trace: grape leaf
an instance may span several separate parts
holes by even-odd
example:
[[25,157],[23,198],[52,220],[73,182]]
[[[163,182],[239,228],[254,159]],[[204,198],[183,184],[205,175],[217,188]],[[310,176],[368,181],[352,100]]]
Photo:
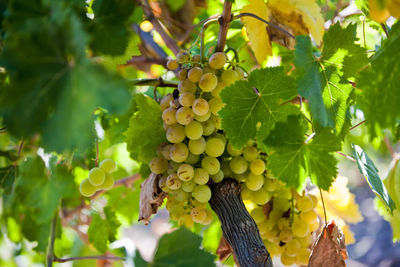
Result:
[[104,219],[97,213],[92,214],[92,221],[89,227],[88,232],[89,241],[92,243],[97,250],[103,253],[107,250],[108,243],[116,240],[117,231],[120,225],[121,225],[111,207],[106,207],[103,209],[105,218]]
[[130,118],[129,127],[125,133],[127,145],[127,149],[133,159],[147,163],[149,163],[152,158],[156,156],[157,146],[166,141],[165,132],[163,128],[162,115],[161,109],[157,102],[150,98],[144,95],[139,94],[134,97],[139,110]]
[[[282,104],[286,101],[292,99],[296,95],[296,91],[293,79],[285,74],[283,67],[277,67],[257,70],[250,73],[247,81],[241,80],[223,89],[220,94],[221,98],[225,105],[219,113],[222,119],[222,127],[226,132],[227,136],[234,147],[242,147],[251,139],[256,137],[260,140],[264,140],[275,123],[279,121],[284,121],[289,114],[294,114],[298,112],[298,108],[290,103]],[[257,122],[261,122],[261,127],[257,129]]]
[[400,56],[400,23],[398,22],[391,29],[389,37],[383,45],[374,56],[372,60],[371,67],[361,72],[357,79],[357,85],[363,92],[356,97],[358,102],[365,115],[367,125],[369,129],[372,138],[376,137],[382,129],[387,128],[395,130],[396,120],[400,120],[400,109],[398,108],[400,104],[400,63],[398,59]]
[[271,147],[275,150],[268,158],[268,164],[267,168],[270,169],[273,175],[287,184],[287,186],[297,189],[301,189],[304,185],[306,177],[310,176],[312,182],[322,189],[327,190],[332,183],[333,179],[337,175],[336,160],[332,153],[341,149],[341,144],[340,140],[327,130],[316,133],[310,140],[306,140],[305,135],[308,128],[304,119],[300,116],[292,116],[288,117],[287,122],[280,122],[275,125],[275,128],[264,141],[266,145]]
[[387,190],[385,186],[379,176],[378,171],[373,162],[363,150],[362,148],[356,145],[352,144],[353,150],[353,155],[357,162],[360,173],[364,175],[370,186],[373,192],[379,196],[385,204],[390,210],[392,212],[396,207],[395,203],[389,195]]

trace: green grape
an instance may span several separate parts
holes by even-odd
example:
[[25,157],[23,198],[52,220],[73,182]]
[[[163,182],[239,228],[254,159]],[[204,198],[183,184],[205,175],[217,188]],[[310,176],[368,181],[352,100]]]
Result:
[[208,156],[213,157],[218,157],[222,155],[225,149],[225,144],[221,139],[217,138],[209,138],[206,143],[206,146],[205,151]]
[[296,262],[296,257],[294,256],[289,256],[286,251],[286,249],[283,254],[282,252],[281,258],[281,262],[283,265],[290,266],[295,264]]
[[172,205],[169,211],[170,218],[174,220],[178,220],[179,218],[185,214],[184,206],[177,203],[173,204],[175,205]]
[[252,194],[252,199],[255,203],[259,205],[263,205],[267,203],[271,198],[271,195],[263,188],[261,188],[257,191],[253,191]]
[[251,211],[250,214],[257,224],[258,224],[265,221],[266,219],[266,215],[265,215],[262,207],[257,207]]
[[248,168],[248,163],[243,157],[239,156],[237,157],[233,157],[231,161],[230,162],[230,167],[233,172],[237,174],[241,174],[245,172]]
[[160,107],[162,111],[163,111],[168,108],[169,108],[170,104],[168,103],[174,99],[172,94],[168,94],[166,95],[161,99],[160,103]]
[[183,202],[187,201],[190,197],[191,193],[190,195],[189,193],[182,190],[182,188],[177,189],[179,190],[174,190],[172,193],[177,201],[182,202]]
[[105,178],[105,174],[104,170],[101,169],[97,167],[95,167],[90,170],[88,177],[89,180],[92,185],[97,186],[101,185],[104,182]]
[[284,212],[279,210],[273,210],[269,213],[268,220],[270,221],[274,224],[272,225],[277,225],[278,222],[283,215]]
[[189,152],[189,154],[186,160],[185,159],[185,163],[187,163],[191,165],[195,165],[199,160],[200,156]]
[[180,164],[173,161],[169,161],[168,164],[167,173],[170,174],[175,173],[177,170]]
[[203,169],[204,169],[211,175],[217,174],[220,169],[220,164],[218,159],[214,157],[204,157],[201,163]]
[[247,145],[244,149],[243,154],[244,158],[248,161],[252,161],[256,159],[258,156],[258,151],[256,147],[249,145]]
[[202,154],[205,150],[206,146],[206,142],[204,138],[202,137],[198,138],[200,139],[193,140],[189,140],[188,145],[190,152],[196,155],[198,155]]
[[228,69],[230,70],[224,70],[221,76],[221,81],[228,86],[234,83],[241,78],[238,72],[234,70]]
[[193,67],[193,68],[189,70],[188,75],[188,80],[189,80],[194,83],[198,82],[203,74],[203,70],[199,67]]
[[215,133],[210,137],[215,138],[217,138],[221,140],[224,144],[224,146],[225,146],[227,142],[226,138],[223,134],[219,133]]
[[176,121],[182,125],[187,125],[192,122],[194,118],[194,114],[191,108],[185,107],[181,107],[177,110],[176,115]]
[[265,170],[265,164],[263,160],[259,159],[256,159],[252,161],[251,160],[250,167],[251,172],[257,175],[261,175]]
[[202,122],[203,130],[203,134],[204,136],[208,136],[212,134],[213,132],[214,134],[215,129],[215,125],[213,121],[209,120],[208,120],[204,122]]
[[[280,217],[282,218],[278,219],[277,223],[278,229],[282,231],[282,230],[290,228],[290,218],[284,217]],[[275,198],[273,199],[274,203],[275,203]]]
[[245,172],[241,174],[239,174],[233,173],[232,177],[237,180],[237,181],[242,183],[244,184],[246,183],[244,183],[249,173],[247,170],[246,172]]
[[203,185],[207,184],[207,183],[209,180],[209,174],[205,169],[201,168],[197,168],[194,170],[194,174],[193,179],[194,180],[196,184]]
[[200,116],[195,114],[195,119],[200,122],[204,122],[208,120],[209,120],[209,119],[211,116],[211,112],[210,110],[204,115]]
[[[283,186],[282,185],[279,180],[273,179],[275,180],[269,179],[271,178],[266,177],[264,181],[264,186],[266,190],[272,193],[276,193],[278,189],[279,189]],[[291,194],[290,197],[288,198],[291,198]]]
[[209,106],[208,102],[205,99],[199,98],[195,100],[194,101],[192,105],[193,113],[196,115],[201,116],[206,115],[209,111]]
[[79,190],[81,194],[82,195],[86,197],[90,197],[94,195],[97,189],[96,186],[95,186],[90,182],[88,178],[87,178],[83,180],[80,185]]
[[184,68],[182,69],[178,72],[178,79],[182,81],[182,80],[186,80],[187,78],[187,76],[188,70]]
[[169,190],[166,185],[166,183],[167,177],[163,176],[159,179],[158,183],[158,187],[164,192],[169,192]]
[[296,256],[296,258],[297,264],[305,266],[309,265],[308,264],[311,253],[311,251],[306,247],[301,247],[300,251],[299,252]]
[[284,212],[285,212],[291,207],[291,203],[287,198],[275,197],[273,201],[273,208],[274,210],[278,210]]
[[195,54],[197,55],[193,55],[192,58],[192,62],[200,62],[201,58],[199,54]]
[[195,94],[196,90],[196,84],[193,83],[188,80],[183,80],[178,83],[178,90],[180,93],[189,92],[193,94]]
[[311,199],[313,203],[312,207],[315,208],[316,207],[318,203],[318,199],[315,195],[311,194],[307,194]]
[[224,177],[224,174],[222,170],[219,170],[216,174],[212,175],[211,174],[211,179],[212,179],[214,183],[218,183],[222,181]]
[[298,218],[295,218],[292,225],[292,230],[294,235],[298,237],[305,237],[305,236],[310,234],[310,229],[307,223],[304,221]]
[[223,173],[225,178],[226,177],[232,177],[233,174],[231,169],[230,166],[229,161],[222,161],[221,164],[221,170]]
[[293,234],[291,229],[286,229],[282,230],[279,234],[279,237],[282,242],[286,243],[290,242],[293,238]]
[[246,180],[246,185],[250,190],[255,191],[259,190],[263,185],[264,181],[264,177],[261,175],[256,175],[251,172],[250,172],[247,177]]
[[217,86],[216,87],[211,93],[212,96],[216,98],[220,98],[220,95],[219,95],[223,88],[224,89],[226,86],[226,84],[222,82],[218,82]]
[[313,210],[308,210],[310,211],[302,211],[300,214],[300,219],[304,221],[308,224],[310,225],[311,224],[315,221],[318,221],[318,217],[317,213]]
[[182,183],[181,187],[183,191],[190,193],[192,192],[197,184],[196,183],[193,179],[190,180]]
[[193,103],[195,99],[195,95],[189,92],[183,92],[179,97],[179,102],[182,106],[186,107],[190,107]]
[[168,164],[167,160],[161,157],[157,157],[152,159],[149,165],[152,172],[156,174],[161,174],[167,171]]
[[199,222],[203,225],[207,225],[211,224],[212,220],[213,222],[214,217],[211,211],[210,210],[206,210],[207,215],[205,219],[201,222]]
[[176,117],[176,109],[174,108],[168,108],[163,111],[162,116],[163,121],[168,125],[172,125],[176,123],[177,122]]
[[213,98],[208,102],[210,111],[214,114],[217,115],[217,112],[221,110],[224,105],[223,104],[221,99],[219,98]]
[[245,184],[242,187],[241,196],[243,200],[251,200],[252,198],[252,192],[254,192],[250,190],[250,188],[249,190]]
[[312,232],[316,231],[320,228],[321,224],[320,226],[320,221],[318,217],[316,220],[312,221],[309,223],[307,224],[309,224],[310,232]]
[[212,73],[206,73],[202,75],[199,82],[199,86],[203,92],[209,92],[213,91],[216,87],[218,83],[218,80],[216,75]]
[[182,142],[185,138],[186,137],[185,133],[185,129],[182,125],[176,124],[172,125],[166,130],[166,137],[169,142],[174,143],[178,143]]
[[189,214],[185,214],[181,216],[178,220],[178,223],[181,227],[182,225],[189,229],[192,228],[194,223],[190,215]]
[[166,62],[168,63],[166,64],[168,69],[170,70],[174,70],[178,68],[179,66],[178,62],[176,62],[178,61],[174,59],[170,59]]
[[178,168],[177,173],[178,177],[183,181],[188,181],[192,179],[194,175],[194,170],[192,166],[188,164],[181,164]]
[[201,203],[205,203],[209,201],[211,197],[211,189],[207,186],[209,185],[197,185],[194,189],[192,193],[193,197],[199,202]]
[[188,62],[190,59],[190,54],[188,52],[184,51],[180,51],[177,55],[176,58],[177,60],[180,64]]
[[190,211],[190,215],[193,221],[199,223],[200,223],[206,219],[207,218],[207,214],[205,209],[199,207],[195,207]]
[[228,153],[232,156],[240,156],[242,154],[243,150],[243,148],[239,149],[234,148],[232,144],[230,143],[228,143],[227,148]]
[[215,69],[214,69],[209,66],[205,66],[203,69],[203,73],[209,73],[216,74],[217,73]]
[[170,101],[170,107],[176,109],[178,109],[180,106],[179,99],[172,99],[174,100]]
[[176,173],[172,173],[174,174],[171,174],[167,177],[166,184],[169,189],[176,190],[180,188],[182,183],[180,179],[178,177]]
[[116,167],[116,165],[114,161],[115,160],[109,159],[104,159],[99,165],[99,167],[107,173],[110,173],[114,171]]
[[209,63],[210,67],[214,69],[218,69],[223,68],[226,62],[227,58],[225,54],[226,53],[220,52],[215,52],[209,59]]
[[284,252],[289,256],[291,256],[293,257],[297,255],[301,247],[301,246],[298,240],[296,239],[292,239],[292,240],[288,242],[285,246]]
[[186,160],[189,154],[189,153],[188,149],[186,145],[182,143],[176,143],[171,146],[170,152],[170,156],[172,160],[178,163],[180,163]]
[[304,212],[309,211],[313,209],[313,201],[308,195],[304,195],[297,199],[296,203],[299,210]]
[[191,203],[192,203],[192,205],[197,207],[206,208],[207,206],[207,202],[201,203],[203,202],[200,202],[195,199],[193,199]]
[[196,140],[202,137],[203,133],[203,129],[202,124],[196,121],[192,121],[192,122],[185,126],[185,135],[191,140]]

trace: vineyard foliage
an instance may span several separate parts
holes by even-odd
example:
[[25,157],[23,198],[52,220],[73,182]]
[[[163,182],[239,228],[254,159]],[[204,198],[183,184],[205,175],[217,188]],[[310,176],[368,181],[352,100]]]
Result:
[[[22,262],[51,262],[64,257],[96,255],[118,256],[138,266],[212,266],[222,233],[218,218],[207,210],[210,222],[207,226],[195,225],[188,230],[183,228],[162,236],[153,259],[144,258],[131,243],[121,242],[125,228],[137,222],[139,216],[140,184],[151,174],[151,160],[161,155],[160,146],[169,142],[160,101],[170,94],[182,94],[180,69],[201,66],[202,73],[215,73],[220,82],[223,68],[237,71],[244,77],[226,86],[220,86],[218,93],[195,89],[196,98],[220,99],[222,108],[210,116],[218,126],[207,140],[220,134],[224,142],[222,152],[254,146],[258,157],[266,164],[263,184],[267,182],[290,195],[293,212],[294,199],[299,204],[305,190],[315,198],[313,207],[321,223],[326,213],[328,220],[337,219],[348,243],[356,242],[348,226],[363,219],[348,186],[352,178],[341,177],[339,162],[347,161],[360,171],[376,196],[375,205],[383,217],[392,224],[394,242],[400,240],[400,175],[399,154],[391,150],[400,139],[400,24],[397,20],[400,14],[400,3],[396,0],[353,1],[355,6],[349,7],[349,1],[295,0],[231,0],[233,14],[224,49],[228,62],[218,69],[194,60],[195,56],[207,62],[220,42],[218,38],[220,26],[215,16],[223,13],[222,1],[201,0],[153,1],[111,0],[5,0],[0,3],[0,266],[17,266]],[[98,187],[85,198],[79,190],[92,169],[105,159],[113,159],[118,166],[112,174],[114,184],[107,189]],[[191,56],[176,68],[167,69],[167,60],[176,58],[180,49]],[[261,210],[261,204],[244,200],[259,227],[266,222],[265,216],[258,221],[252,214]],[[391,156],[392,163],[379,172],[373,159]],[[321,195],[326,199],[326,210],[321,205]],[[226,161],[227,153],[215,157]],[[351,14],[341,13],[344,9],[353,10]],[[83,266],[80,260],[73,266]],[[212,22],[203,26],[210,17]]]

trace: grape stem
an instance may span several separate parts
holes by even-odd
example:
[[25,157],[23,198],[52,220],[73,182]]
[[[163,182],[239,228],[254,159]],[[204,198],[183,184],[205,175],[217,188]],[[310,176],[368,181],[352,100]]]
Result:
[[208,26],[214,23],[218,22],[218,18],[214,18],[216,19],[211,19],[205,22],[202,26],[200,33],[200,62],[203,63],[204,61],[204,41],[205,31]]
[[125,258],[115,256],[103,255],[97,255],[95,256],[83,256],[79,257],[61,258],[56,258],[58,257],[54,256],[54,262],[64,262],[80,260],[88,260],[92,259],[103,260],[125,260]]
[[145,79],[134,79],[128,80],[129,85],[134,86],[147,86],[164,87],[168,87],[177,88],[178,85],[176,81],[166,81],[159,77],[160,78],[149,79],[143,78]]
[[54,245],[56,234],[56,230],[58,215],[58,211],[56,211],[53,217],[51,224],[49,242],[47,252],[46,263],[46,267],[52,267],[56,257],[55,258],[54,251]]
[[96,142],[95,140],[96,146],[96,154],[95,163],[95,167],[98,167],[99,155],[99,148],[98,143],[98,139],[96,136]]
[[222,15],[218,18],[218,21],[220,25],[220,27],[217,44],[216,51],[217,52],[222,52],[224,49],[226,42],[227,33],[229,28],[229,25],[233,18],[231,10],[232,6],[232,2],[228,0],[225,0],[224,3],[223,11]]

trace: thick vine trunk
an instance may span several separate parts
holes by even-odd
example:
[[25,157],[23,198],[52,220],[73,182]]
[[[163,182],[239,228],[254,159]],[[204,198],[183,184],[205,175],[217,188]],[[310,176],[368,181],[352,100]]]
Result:
[[215,211],[221,222],[223,234],[223,236],[232,248],[240,267],[273,267],[272,262],[269,254],[259,234],[259,231],[255,222],[247,211],[240,196],[241,186],[237,181],[232,179],[225,179],[220,183],[210,185],[212,192],[212,197],[210,201],[211,208]]

